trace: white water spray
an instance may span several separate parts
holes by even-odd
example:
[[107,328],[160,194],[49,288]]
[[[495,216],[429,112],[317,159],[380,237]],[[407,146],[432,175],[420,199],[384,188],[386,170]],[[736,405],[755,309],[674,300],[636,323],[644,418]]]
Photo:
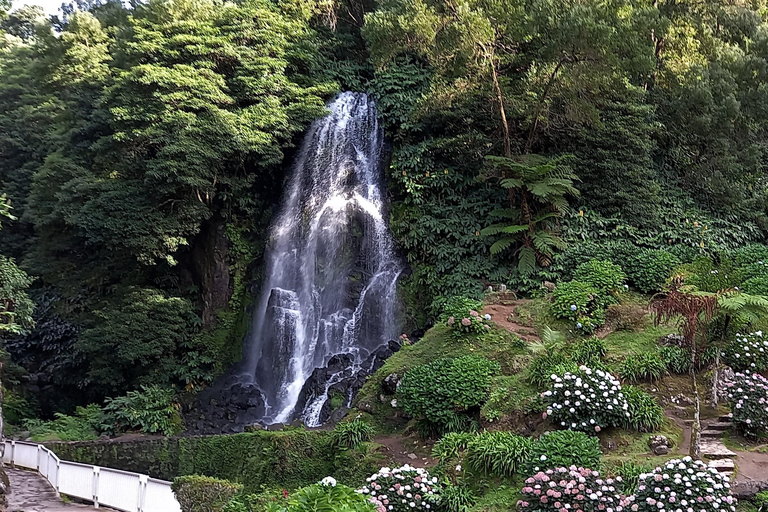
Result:
[[266,257],[266,279],[247,348],[246,369],[264,395],[266,406],[266,422],[286,422],[299,415],[309,427],[318,425],[328,389],[337,379],[329,379],[324,395],[310,397],[303,411],[295,411],[303,386],[315,368],[324,367],[334,354],[352,354],[354,365],[343,373],[357,371],[368,356],[396,335],[395,308],[396,281],[402,269],[394,254],[392,238],[387,225],[380,163],[382,138],[373,103],[364,93],[342,93],[329,106],[330,114],[312,125],[304,140],[291,176],[283,206],[273,225]]

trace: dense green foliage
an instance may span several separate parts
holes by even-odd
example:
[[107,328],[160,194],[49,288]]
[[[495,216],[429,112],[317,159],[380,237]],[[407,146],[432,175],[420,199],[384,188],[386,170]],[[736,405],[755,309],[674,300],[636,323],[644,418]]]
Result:
[[329,475],[351,485],[360,485],[380,467],[381,458],[379,454],[352,450],[339,452],[331,431],[309,431],[302,429],[291,429],[281,432],[264,431],[229,435],[205,436],[135,438],[118,442],[44,443],[62,459],[89,464],[95,464],[145,474],[165,480],[171,480],[180,475],[209,475],[242,484],[246,493],[256,493],[268,488],[294,489],[310,485]]
[[523,474],[530,475],[538,471],[574,465],[578,467],[600,468],[602,453],[600,446],[599,439],[581,432],[566,430],[550,432],[543,435],[533,444],[524,465]]
[[176,477],[172,485],[173,492],[181,507],[182,512],[222,512],[234,495],[243,489],[241,485],[215,478],[197,475]]
[[[280,5],[260,0],[221,5],[209,2],[155,0],[124,7],[119,3],[83,3],[53,25],[33,9],[16,11],[5,23],[0,62],[0,186],[5,214],[8,197],[19,220],[1,232],[3,277],[14,259],[58,298],[55,315],[77,327],[72,352],[57,355],[56,366],[73,353],[83,364],[88,379],[79,383],[81,397],[101,398],[151,384],[193,386],[206,383],[237,359],[244,330],[238,319],[247,301],[245,283],[259,273],[254,266],[264,248],[263,233],[282,182],[282,170],[287,154],[309,122],[324,112],[323,103],[338,87],[324,63],[326,47],[313,21],[317,6]],[[74,395],[77,384],[58,380],[51,401]],[[27,283],[24,273],[13,272],[14,287]]]
[[500,432],[485,432],[473,437],[466,447],[465,459],[468,467],[478,473],[496,476],[512,476],[526,459],[533,443],[533,439],[508,432],[498,431]]
[[376,431],[362,419],[355,419],[352,421],[337,424],[333,430],[334,438],[338,446],[345,448],[353,449],[357,447],[362,443],[371,441]]
[[623,386],[622,391],[627,401],[629,416],[625,418],[625,427],[632,430],[636,430],[642,432],[653,432],[658,430],[666,421],[664,411],[652,396],[637,387],[631,386]]
[[[321,483],[301,488],[290,494],[287,499],[268,503],[266,508],[267,512],[375,512],[375,508],[366,497],[356,492],[350,487],[336,483],[334,479],[331,483]],[[224,512],[258,512],[260,509],[251,509],[237,506],[231,502]]]
[[654,381],[658,380],[666,373],[667,367],[664,360],[660,358],[658,353],[647,353],[632,354],[623,360],[619,369],[619,374],[623,380],[634,382],[645,381]]
[[417,418],[422,418],[440,427],[449,429],[460,422],[460,415],[472,408],[479,408],[487,399],[492,377],[499,372],[499,364],[481,357],[468,355],[456,358],[439,359],[431,363],[409,369],[403,378],[397,392],[398,405],[407,413]]
[[148,434],[158,433],[169,436],[178,433],[181,429],[181,419],[179,413],[179,406],[175,403],[173,391],[156,386],[142,386],[140,390],[130,391],[124,396],[106,399],[104,409],[106,425],[114,431],[123,431],[138,430]]
[[57,412],[55,419],[50,421],[44,421],[37,419],[28,419],[23,422],[23,427],[28,430],[32,439],[37,442],[46,441],[79,441],[96,439],[103,428],[105,419],[103,410],[94,404],[87,407],[77,407],[74,415],[70,416]]

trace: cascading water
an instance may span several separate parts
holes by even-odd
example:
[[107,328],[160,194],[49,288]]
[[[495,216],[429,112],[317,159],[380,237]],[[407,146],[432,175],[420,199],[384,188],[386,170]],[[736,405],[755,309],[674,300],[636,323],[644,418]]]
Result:
[[[266,256],[266,279],[247,348],[246,369],[264,396],[266,409],[265,422],[286,422],[299,415],[310,427],[320,424],[320,411],[328,397],[328,388],[344,375],[359,370],[368,357],[396,334],[395,309],[396,281],[402,269],[394,253],[392,237],[387,226],[381,167],[382,132],[377,120],[374,104],[365,94],[345,92],[338,96],[329,106],[330,114],[312,125],[304,140],[292,173],[283,206],[273,225]],[[352,363],[325,382],[325,392],[309,396],[302,411],[295,410],[305,383],[315,369],[328,365],[334,355],[342,354]]]

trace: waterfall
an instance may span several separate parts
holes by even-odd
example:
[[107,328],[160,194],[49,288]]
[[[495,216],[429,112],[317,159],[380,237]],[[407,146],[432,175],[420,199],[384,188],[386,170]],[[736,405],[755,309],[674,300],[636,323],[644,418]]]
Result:
[[330,114],[313,124],[304,139],[291,174],[281,209],[272,226],[266,254],[265,280],[250,336],[246,344],[246,370],[264,396],[266,410],[265,423],[285,422],[300,416],[310,427],[320,424],[319,411],[327,398],[328,383],[324,392],[310,398],[301,411],[296,409],[303,386],[314,370],[326,366],[334,355],[346,354],[352,366],[346,372],[358,370],[368,357],[396,335],[395,308],[396,281],[402,269],[394,253],[392,238],[387,225],[381,163],[382,131],[378,123],[373,101],[366,94],[346,92],[339,95],[329,106]]

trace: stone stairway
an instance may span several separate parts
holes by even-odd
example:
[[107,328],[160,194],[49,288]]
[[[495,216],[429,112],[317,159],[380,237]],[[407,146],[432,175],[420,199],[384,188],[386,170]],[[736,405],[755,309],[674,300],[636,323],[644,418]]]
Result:
[[715,469],[726,476],[731,477],[735,469],[734,459],[737,455],[725,446],[721,439],[724,432],[731,428],[732,414],[722,415],[715,421],[704,425],[701,434],[701,456],[710,460],[709,466]]

